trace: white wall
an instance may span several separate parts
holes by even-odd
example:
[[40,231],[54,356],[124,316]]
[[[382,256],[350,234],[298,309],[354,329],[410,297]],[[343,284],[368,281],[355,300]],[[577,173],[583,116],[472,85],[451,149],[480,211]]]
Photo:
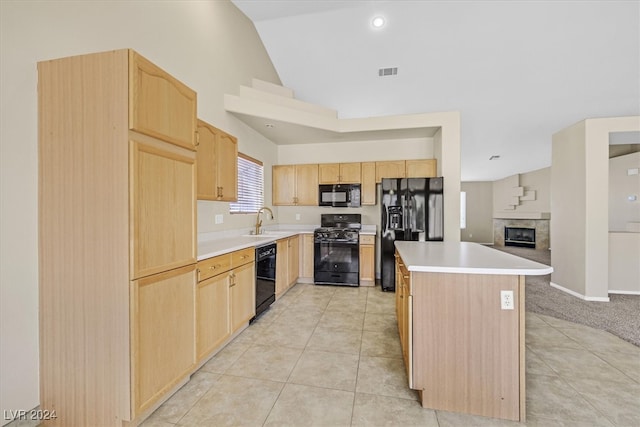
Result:
[[460,229],[461,241],[468,241],[472,242],[493,244],[493,182],[461,182],[461,190],[466,192],[466,229]]
[[[551,171],[550,167],[514,175],[493,182],[494,202],[493,210],[496,217],[500,217],[500,213],[505,213],[510,214],[517,213],[525,216],[529,213],[534,214],[549,213],[551,209],[550,203]],[[519,200],[514,209],[506,209],[506,206],[511,202],[513,195],[513,187],[523,187],[525,191],[535,191],[535,200]]]
[[[224,93],[237,93],[239,85],[249,85],[254,77],[280,84],[280,80],[251,22],[228,1],[18,1],[4,0],[0,3],[1,101],[0,150],[1,172],[1,194],[0,343],[0,407],[2,411],[30,409],[38,405],[38,337],[37,194],[37,86],[36,63],[41,60],[121,48],[132,48],[198,92],[198,117],[237,136],[240,150],[265,162],[265,170],[269,171],[277,156],[276,146],[223,110]],[[199,201],[199,226],[208,227],[214,211],[228,209],[225,205]],[[245,216],[231,221],[236,225],[250,225],[251,218]]]
[[609,232],[609,254],[608,263],[609,271],[608,275],[609,285],[609,292],[611,293],[640,295],[640,233],[636,232]]
[[417,159],[434,158],[434,143],[433,138],[421,138],[386,140],[326,143],[312,144],[282,145],[278,146],[278,164],[321,163],[360,162],[394,160]]
[[[640,174],[632,175],[627,174],[630,169],[640,169],[640,152],[629,154],[609,159],[609,231],[628,231],[628,223],[635,222],[640,223]],[[631,201],[627,199],[630,197],[636,196],[636,201]]]

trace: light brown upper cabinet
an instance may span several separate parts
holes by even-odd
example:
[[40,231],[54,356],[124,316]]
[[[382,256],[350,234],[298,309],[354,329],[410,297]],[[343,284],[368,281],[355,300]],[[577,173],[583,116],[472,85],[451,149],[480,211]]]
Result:
[[366,162],[361,164],[361,205],[376,205],[376,162]]
[[353,163],[339,163],[319,164],[319,184],[336,184],[345,183],[356,184],[361,182],[361,165],[358,161]]
[[318,206],[318,164],[300,164],[298,165],[274,165],[272,171],[272,189],[273,195],[272,204],[276,206]]
[[129,100],[129,128],[144,134],[190,149],[195,150],[197,96],[195,92],[179,81],[134,51],[129,49],[130,72],[129,77],[130,95]]
[[226,201],[237,201],[237,158],[238,154],[237,143],[237,138],[199,119],[198,122],[199,144],[197,148],[198,180],[198,199],[203,200]]
[[376,162],[376,182],[379,183],[381,182],[383,178],[406,178],[405,165],[405,160],[399,160],[397,161],[386,161]]
[[419,177],[437,177],[436,163],[436,159],[422,159],[420,160],[406,160],[405,164],[406,170],[406,178]]

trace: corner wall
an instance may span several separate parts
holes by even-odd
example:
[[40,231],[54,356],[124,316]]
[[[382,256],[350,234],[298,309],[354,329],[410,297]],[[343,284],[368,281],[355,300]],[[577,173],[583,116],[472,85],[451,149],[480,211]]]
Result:
[[554,270],[551,279],[553,285],[584,299],[598,301],[608,301],[608,259],[609,255],[608,234],[608,203],[602,203],[608,199],[609,133],[621,131],[640,131],[640,116],[627,117],[588,119],[573,125],[554,134],[552,140],[551,193],[551,208],[553,219],[550,226],[552,243],[551,260]]
[[585,295],[585,262],[586,240],[585,234],[586,220],[586,184],[584,178],[586,174],[586,155],[585,150],[586,127],[583,121],[553,135],[552,140],[551,197],[551,211],[553,215],[553,220],[550,225],[550,232],[553,243],[551,254],[551,263],[554,270],[551,277],[552,282],[574,293],[581,295]]

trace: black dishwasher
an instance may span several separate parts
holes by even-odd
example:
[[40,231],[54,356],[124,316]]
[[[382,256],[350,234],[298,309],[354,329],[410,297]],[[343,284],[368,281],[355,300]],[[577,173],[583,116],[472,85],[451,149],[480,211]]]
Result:
[[255,256],[256,262],[256,313],[252,321],[256,318],[263,312],[268,309],[275,300],[276,259],[276,243],[274,242],[256,248],[256,252]]

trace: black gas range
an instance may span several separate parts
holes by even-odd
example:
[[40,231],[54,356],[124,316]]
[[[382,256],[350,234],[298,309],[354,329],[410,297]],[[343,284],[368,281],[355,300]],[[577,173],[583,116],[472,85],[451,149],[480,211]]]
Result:
[[321,214],[321,227],[314,230],[314,283],[322,285],[359,286],[359,234],[361,227],[361,214]]

